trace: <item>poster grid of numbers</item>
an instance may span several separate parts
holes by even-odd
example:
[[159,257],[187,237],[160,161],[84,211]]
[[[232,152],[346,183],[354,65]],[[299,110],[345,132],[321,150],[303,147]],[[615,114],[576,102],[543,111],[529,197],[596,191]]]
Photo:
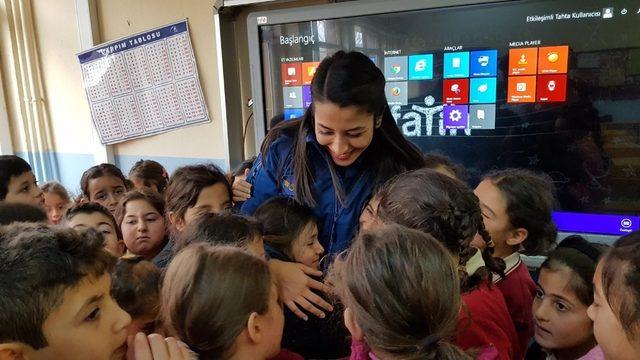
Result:
[[187,20],[179,22],[103,44],[78,54],[78,58],[82,69],[83,81],[94,125],[103,144],[113,144],[136,138],[148,136],[173,129],[210,121],[209,114],[202,92],[193,50],[190,39]]

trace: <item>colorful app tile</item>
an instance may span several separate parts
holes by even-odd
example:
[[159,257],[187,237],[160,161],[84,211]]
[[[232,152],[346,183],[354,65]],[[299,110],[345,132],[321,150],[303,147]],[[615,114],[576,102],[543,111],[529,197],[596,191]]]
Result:
[[408,86],[407,82],[390,82],[385,85],[385,89],[388,105],[407,105],[408,101]]
[[466,78],[462,79],[451,79],[443,80],[443,103],[450,104],[465,104],[469,102],[469,79]]
[[445,129],[466,129],[468,126],[468,105],[444,105],[443,112],[443,123]]
[[490,77],[488,78],[472,78],[470,81],[470,88],[469,103],[496,103],[497,81],[495,77]]
[[303,95],[301,86],[297,86],[293,87],[283,87],[283,96],[284,108],[303,108]]
[[483,105],[470,105],[469,110],[469,129],[475,129],[480,130],[491,129],[489,130],[495,129],[496,115],[496,104],[485,104]]
[[482,51],[474,51],[470,53],[470,73],[471,77],[495,77],[497,74],[498,50],[484,50]]
[[543,47],[539,48],[538,57],[538,74],[558,74],[567,73],[568,68],[569,46],[555,46],[553,47]]
[[407,80],[408,76],[407,66],[408,66],[408,56],[397,56],[395,57],[386,57],[384,64],[384,71],[387,81]]
[[302,81],[302,76],[301,63],[297,62],[295,63],[284,63],[280,66],[282,66],[282,84],[285,86],[290,86],[301,85]]
[[304,114],[305,109],[285,109],[284,112],[284,121],[296,119],[302,117]]
[[424,54],[422,55],[415,55],[409,56],[409,80],[428,80],[433,79],[433,54]]
[[305,109],[309,107],[311,104],[312,103],[311,88],[310,86],[303,86],[302,89],[303,106]]
[[567,84],[567,75],[563,74],[559,74],[555,75],[539,75],[537,81],[537,94],[536,92],[537,101],[542,102],[562,102],[566,100]]
[[538,48],[515,48],[509,50],[509,75],[531,75],[536,74],[537,68],[538,52]]
[[319,65],[319,62],[304,62],[306,63],[302,63],[301,67],[302,77],[302,85],[310,85],[316,70]]
[[535,102],[536,82],[536,76],[517,76],[508,78],[508,82],[507,103],[528,103]]
[[469,77],[469,52],[457,52],[453,53],[444,53],[444,71],[443,78],[458,78]]

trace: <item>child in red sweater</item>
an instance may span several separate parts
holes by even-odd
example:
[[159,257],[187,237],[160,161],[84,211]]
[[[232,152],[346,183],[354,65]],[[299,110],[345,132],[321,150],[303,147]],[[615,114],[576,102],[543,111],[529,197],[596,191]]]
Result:
[[[428,169],[420,169],[399,176],[383,187],[376,195],[379,201],[373,224],[395,223],[430,234],[440,241],[450,252],[457,264],[460,277],[460,287],[463,305],[459,315],[456,333],[456,344],[465,349],[487,350],[492,348],[497,350],[499,359],[517,359],[523,356],[517,344],[516,332],[508,312],[502,293],[491,281],[492,273],[503,274],[504,266],[501,260],[492,256],[493,248],[488,235],[484,227],[478,199],[466,185],[459,181]],[[477,234],[483,249],[472,247],[472,241]]]
[[508,169],[487,174],[474,191],[480,201],[485,226],[495,246],[495,254],[506,262],[505,278],[494,277],[494,281],[502,292],[518,335],[519,352],[523,354],[533,335],[533,318],[531,307],[535,296],[536,286],[520,256],[521,253],[528,255],[542,255],[555,241],[557,233],[551,214],[555,203],[552,183],[549,178],[527,170],[517,169]]

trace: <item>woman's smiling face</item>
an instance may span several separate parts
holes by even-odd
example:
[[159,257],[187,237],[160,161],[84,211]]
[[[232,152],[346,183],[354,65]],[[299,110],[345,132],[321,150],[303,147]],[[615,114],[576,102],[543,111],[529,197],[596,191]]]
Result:
[[355,106],[342,107],[330,102],[314,102],[315,132],[316,138],[319,144],[325,147],[336,165],[343,167],[353,164],[372,142],[374,131],[374,116]]

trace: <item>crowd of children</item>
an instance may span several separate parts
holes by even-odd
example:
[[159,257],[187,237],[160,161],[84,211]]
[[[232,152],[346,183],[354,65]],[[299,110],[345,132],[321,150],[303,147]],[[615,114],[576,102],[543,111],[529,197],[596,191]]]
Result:
[[[232,212],[232,188],[228,177],[212,164],[180,167],[170,179],[157,162],[140,161],[128,180],[117,167],[106,163],[91,168],[82,175],[80,198],[73,199],[61,184],[52,182],[38,188],[29,164],[16,156],[1,156],[0,161],[1,224],[0,237],[0,359],[192,359],[568,359],[634,359],[640,356],[640,245],[638,233],[623,237],[611,248],[572,235],[554,246],[556,231],[550,216],[555,203],[552,183],[547,177],[526,170],[512,169],[488,173],[474,190],[462,182],[449,159],[431,156],[428,167],[399,174],[377,190],[361,213],[361,230],[347,251],[329,262],[318,238],[318,221],[311,209],[289,197],[275,197],[260,205],[252,218]],[[327,298],[335,310],[323,318],[310,315],[303,319],[281,304],[279,285],[270,270],[270,258],[307,267],[323,274],[313,278],[326,287],[316,295]],[[547,256],[534,282],[520,254]]]
[[[229,174],[210,164],[186,165],[169,174],[161,164],[150,160],[137,161],[126,177],[114,164],[94,165],[82,174],[78,196],[73,196],[59,183],[51,182],[39,187],[29,163],[15,155],[0,155],[0,360],[52,360],[321,359],[382,360],[402,359],[559,360],[640,359],[640,233],[631,233],[608,247],[572,235],[556,244],[558,233],[551,216],[557,202],[550,177],[522,169],[505,169],[485,174],[474,189],[467,184],[467,171],[443,155],[421,154],[398,130],[384,96],[385,77],[364,54],[338,52],[320,63],[312,83],[313,104],[300,120],[283,122],[270,131],[259,155]],[[522,255],[541,255],[547,257],[533,277]]]

